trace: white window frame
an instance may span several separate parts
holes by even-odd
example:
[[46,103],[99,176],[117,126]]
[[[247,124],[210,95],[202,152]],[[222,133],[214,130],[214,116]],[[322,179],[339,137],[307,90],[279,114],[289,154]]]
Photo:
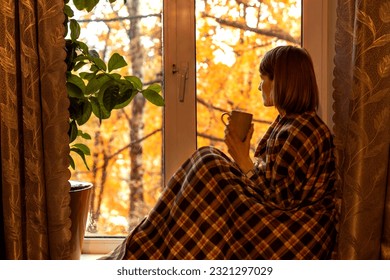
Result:
[[[164,178],[170,178],[177,169],[196,149],[196,61],[195,38],[195,0],[164,0],[163,6],[163,39],[165,47],[164,52],[164,96],[165,100],[164,119],[165,126],[163,131],[165,163],[164,172]],[[337,0],[303,0],[302,23],[303,45],[311,54],[315,68],[320,94],[320,103],[319,114],[331,129],[333,125],[332,118],[332,92],[334,45],[334,40]],[[109,237],[105,238],[97,238],[89,237],[84,239],[83,248],[83,254],[106,254],[122,242],[124,238]]]
[[165,163],[164,172],[164,178],[170,178],[177,169],[196,149],[196,66],[195,33],[195,0],[164,0],[163,22],[164,32],[163,38],[164,44],[169,47],[164,49],[164,96],[166,104],[164,110],[164,127],[163,131]]
[[335,53],[335,41],[336,19],[337,0],[303,0],[303,9],[302,13],[303,17],[303,33],[303,46],[308,50],[312,57],[318,84],[320,95],[319,101],[320,105],[318,113],[331,129],[333,129],[333,111],[332,107],[333,99],[332,100],[333,89],[332,85],[333,79],[333,73],[334,65],[333,60]]

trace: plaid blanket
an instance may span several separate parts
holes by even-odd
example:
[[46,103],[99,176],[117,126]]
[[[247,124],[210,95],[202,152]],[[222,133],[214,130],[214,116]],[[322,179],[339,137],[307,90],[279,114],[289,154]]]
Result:
[[314,112],[297,116],[278,117],[261,140],[256,151],[258,171],[256,175],[249,179],[245,177],[232,160],[220,151],[212,147],[204,147],[199,149],[181,166],[168,183],[156,205],[145,219],[135,228],[121,245],[103,259],[325,259],[330,258],[335,241],[335,227],[336,219],[334,201],[334,169],[333,146],[330,131]]

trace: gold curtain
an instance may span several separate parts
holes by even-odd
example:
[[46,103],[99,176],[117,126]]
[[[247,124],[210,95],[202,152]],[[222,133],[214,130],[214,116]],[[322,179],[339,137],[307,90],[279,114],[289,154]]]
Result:
[[339,0],[337,12],[334,83],[334,111],[334,130],[340,180],[340,185],[342,202],[339,235],[338,258],[343,259],[390,259],[390,196],[389,175],[390,171],[389,154],[390,130],[390,1]]
[[68,155],[69,149],[67,140],[68,118],[68,102],[65,85],[65,77],[66,67],[65,63],[63,13],[64,0],[0,0],[0,106],[1,121],[0,125],[1,145],[1,191],[2,205],[1,228],[1,257],[8,259],[68,259],[70,234],[69,185]]

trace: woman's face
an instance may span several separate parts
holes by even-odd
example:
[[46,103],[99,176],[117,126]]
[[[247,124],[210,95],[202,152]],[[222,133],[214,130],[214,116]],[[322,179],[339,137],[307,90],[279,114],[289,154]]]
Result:
[[270,79],[267,75],[264,75],[260,74],[261,80],[261,82],[258,88],[262,93],[263,102],[266,107],[274,106],[274,98],[273,100],[274,92],[274,81]]

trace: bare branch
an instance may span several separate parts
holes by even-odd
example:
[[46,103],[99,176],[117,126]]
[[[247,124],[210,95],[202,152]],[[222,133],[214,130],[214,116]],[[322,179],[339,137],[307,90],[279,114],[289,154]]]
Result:
[[157,129],[147,135],[137,140],[132,142],[121,148],[114,153],[106,157],[109,159],[109,160],[116,156],[125,150],[136,144],[137,144],[143,141],[157,133],[162,131],[162,129]]
[[204,13],[203,12],[203,16],[206,17],[214,19],[217,23],[235,28],[241,29],[246,31],[250,31],[258,34],[267,36],[271,37],[275,37],[292,43],[295,44],[299,44],[300,40],[293,37],[289,34],[281,30],[264,29],[254,28],[248,26],[244,24],[227,20],[221,18],[217,18],[211,15]]
[[[197,103],[198,103],[209,108],[212,108],[214,110],[221,112],[221,113],[229,111],[229,110],[224,109],[213,105],[198,97],[197,99]],[[267,124],[271,124],[272,122],[272,121],[256,119],[253,119],[253,122]],[[219,141],[217,137],[216,141]],[[213,139],[211,138],[209,137],[209,139]]]
[[224,139],[223,138],[219,138],[214,136],[203,133],[198,132],[197,135],[197,136],[205,138],[213,141],[220,142],[224,142]]
[[[119,149],[114,153],[105,157],[105,160],[109,161],[110,160],[118,155],[125,150],[136,144],[137,144],[143,141],[157,133],[162,131],[162,129],[157,129],[153,131],[145,136],[141,138],[136,141],[134,141]],[[105,166],[103,165],[101,166],[99,166],[92,169],[95,171],[101,169]],[[88,173],[91,171],[81,171],[77,173]]]

